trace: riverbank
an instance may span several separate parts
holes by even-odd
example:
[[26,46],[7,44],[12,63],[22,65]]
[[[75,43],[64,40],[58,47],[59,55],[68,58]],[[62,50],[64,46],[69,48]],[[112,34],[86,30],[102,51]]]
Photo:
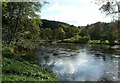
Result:
[[2,65],[3,63],[2,72],[2,81],[42,81],[40,82],[45,81],[58,81],[58,80],[53,72],[48,68],[41,66],[36,62],[33,62],[23,56],[19,56],[14,53],[9,51],[10,52],[7,52],[3,51],[2,58]]
[[66,39],[57,41],[57,43],[86,43],[93,44],[97,44],[110,45],[120,45],[120,41],[116,40],[111,42],[107,40],[89,40],[85,38],[83,39],[85,40],[81,39],[83,40],[70,39]]

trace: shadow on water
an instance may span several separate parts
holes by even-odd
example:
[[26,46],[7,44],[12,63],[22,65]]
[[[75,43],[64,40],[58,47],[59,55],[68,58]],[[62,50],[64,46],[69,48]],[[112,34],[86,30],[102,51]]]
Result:
[[34,60],[37,60],[40,64],[41,65],[45,66],[49,66],[50,68],[57,76],[61,81],[107,81],[117,81],[119,80],[119,76],[118,72],[120,68],[119,69],[120,60],[119,55],[120,57],[119,49],[120,51],[120,46],[115,46],[111,47],[107,45],[96,45],[78,44],[49,44],[47,45],[43,45],[37,48],[36,52],[36,56],[35,56]]

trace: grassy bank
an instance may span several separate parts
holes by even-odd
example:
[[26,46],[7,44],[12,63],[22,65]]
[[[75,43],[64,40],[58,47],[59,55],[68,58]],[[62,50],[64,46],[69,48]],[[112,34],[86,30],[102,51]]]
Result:
[[89,40],[88,43],[93,44],[100,44],[113,45],[120,45],[120,42],[116,40],[115,40],[111,42],[107,40],[101,40],[103,41],[99,40]]
[[[43,82],[50,81],[58,81],[58,80],[53,72],[48,69],[49,68],[43,67],[34,62],[30,61],[27,59],[27,60],[24,58],[20,56],[18,56],[15,54],[11,52],[5,52],[3,51],[2,57],[3,55],[2,64],[3,64],[2,71],[2,81],[36,81],[40,82],[39,81]],[[10,57],[11,56],[13,57]]]

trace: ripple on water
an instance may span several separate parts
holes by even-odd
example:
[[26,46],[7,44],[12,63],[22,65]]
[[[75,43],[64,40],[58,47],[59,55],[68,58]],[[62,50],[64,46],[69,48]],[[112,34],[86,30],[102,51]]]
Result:
[[[92,50],[92,54],[90,48],[94,49],[91,47],[90,47],[87,45],[77,45],[76,44],[72,51],[72,47],[74,46],[74,43],[71,48],[70,46],[67,45],[69,44],[59,45],[61,44],[57,45],[58,44],[54,45],[54,49],[49,49],[53,46],[48,47],[50,48],[46,51],[52,50],[52,51],[42,54],[42,56],[40,55],[40,51],[38,51],[37,56],[40,56],[36,58],[39,59],[40,63],[42,63],[46,64],[56,73],[57,77],[61,80],[68,81],[72,80],[81,81],[89,81],[106,80],[118,80],[118,73],[119,69],[118,66],[120,61],[118,57],[118,55],[113,55],[112,52],[108,54],[109,53],[105,53],[102,49],[101,51],[96,49],[96,47],[94,47],[95,50]],[[44,60],[45,59],[40,57],[45,56],[48,55],[49,57],[47,61],[44,61]],[[56,48],[57,49],[57,53],[56,56],[53,56],[53,53],[56,52]],[[75,50],[75,46],[78,49],[80,50]],[[97,48],[99,47],[98,45]],[[116,57],[111,57],[114,56]],[[41,60],[42,58],[43,60]],[[106,51],[106,48],[105,49]]]

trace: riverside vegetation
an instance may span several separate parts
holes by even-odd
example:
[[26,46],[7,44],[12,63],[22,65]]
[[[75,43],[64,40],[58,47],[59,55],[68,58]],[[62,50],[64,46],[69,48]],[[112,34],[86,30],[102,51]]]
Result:
[[25,2],[17,2],[19,3],[11,2],[3,2],[2,5],[2,46],[2,56],[3,68],[2,80],[5,81],[56,81],[58,80],[55,76],[53,72],[48,69],[50,68],[43,67],[41,66],[36,62],[31,61],[30,58],[31,58],[35,55],[34,50],[36,49],[34,48],[38,46],[38,43],[54,42],[59,43],[63,42],[68,43],[90,43],[95,44],[93,43],[100,44],[107,44],[111,45],[120,44],[120,28],[116,26],[119,26],[118,21],[116,21],[108,23],[99,22],[85,26],[78,26],[70,25],[66,23],[54,21],[44,20],[46,19],[40,19],[40,16],[35,12],[41,12],[41,4],[37,2],[33,2],[29,3]]
[[13,52],[8,48],[7,47],[4,51],[3,49],[3,55],[2,53],[3,57],[3,66],[2,70],[3,68],[2,74],[3,72],[2,81],[58,81],[56,77],[55,78],[55,74],[47,68],[45,67],[41,67],[38,63],[32,62],[26,58],[25,59],[25,55],[23,56],[22,54],[21,56],[16,54]]
[[33,58],[34,53],[34,49],[36,45],[37,44],[34,44],[38,37],[37,37],[39,34],[39,27],[38,27],[41,23],[41,22],[38,15],[34,12],[40,12],[41,5],[40,3],[36,3],[30,2],[32,3],[23,2],[19,3],[21,2],[16,3],[14,2],[3,2],[2,5],[2,20],[3,24],[2,31],[2,40],[3,38],[2,45],[2,80],[3,82],[10,81],[34,81],[39,82],[54,81],[58,81],[55,74],[50,70],[49,69],[49,68],[41,66],[36,62],[29,60],[32,58]]

